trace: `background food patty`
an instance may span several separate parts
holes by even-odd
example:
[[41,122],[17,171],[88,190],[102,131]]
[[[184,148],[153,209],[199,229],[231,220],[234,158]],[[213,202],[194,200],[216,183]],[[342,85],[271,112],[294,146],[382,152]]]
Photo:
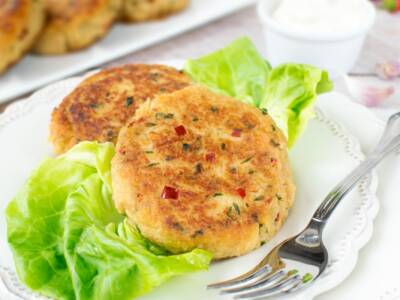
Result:
[[44,22],[45,14],[42,0],[33,1],[31,0],[0,0],[0,74],[13,64],[17,62],[31,47],[35,39],[41,30]]
[[188,5],[190,1],[188,0],[128,0],[122,0],[122,11],[121,15],[123,20],[131,22],[145,21],[160,18],[177,12],[184,9]]
[[116,154],[112,162],[113,198],[119,211],[127,214],[131,222],[137,226],[145,237],[175,253],[188,251],[197,247],[211,251],[216,259],[241,255],[254,249],[275,235],[285,220],[294,199],[294,188],[288,160],[286,139],[267,113],[228,97],[217,95],[202,87],[192,86],[170,94],[159,96],[143,105],[136,113],[134,118],[121,130],[117,144]]
[[104,36],[110,29],[115,19],[119,16],[121,5],[121,0],[45,0],[47,11],[48,19],[44,29],[35,43],[34,48],[35,52],[41,54],[61,54],[77,50],[88,46]]

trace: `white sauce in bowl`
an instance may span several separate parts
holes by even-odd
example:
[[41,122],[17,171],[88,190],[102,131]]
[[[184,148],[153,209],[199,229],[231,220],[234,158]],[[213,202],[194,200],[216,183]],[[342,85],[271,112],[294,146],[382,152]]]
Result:
[[355,30],[366,25],[364,24],[369,21],[367,7],[365,2],[369,0],[281,0],[272,14],[272,18],[277,22],[291,29],[291,30],[312,33],[344,33]]

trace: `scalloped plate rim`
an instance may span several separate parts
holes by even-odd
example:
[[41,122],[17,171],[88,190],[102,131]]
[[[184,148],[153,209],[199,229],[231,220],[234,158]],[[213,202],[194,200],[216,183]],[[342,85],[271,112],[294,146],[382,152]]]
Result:
[[[366,220],[361,231],[354,237],[352,241],[348,241],[347,245],[349,253],[345,258],[350,260],[339,270],[332,270],[311,287],[303,291],[301,294],[304,299],[311,299],[337,286],[348,277],[355,266],[357,262],[360,249],[371,239],[373,231],[373,222],[379,210],[379,200],[376,195],[378,183],[378,178],[374,170],[368,185],[365,197],[370,199],[370,206],[362,210]],[[35,92],[29,97],[23,100],[10,104],[0,116],[0,130],[15,119],[26,114],[29,114],[32,109],[39,105],[49,102],[49,100],[42,96],[65,85],[78,84],[82,79],[96,71],[92,71],[82,76],[77,76],[65,79],[52,84]],[[342,135],[349,152],[358,160],[362,160],[364,157],[358,140],[345,129],[342,125],[335,121],[325,117],[321,108],[317,104],[319,117],[326,120],[332,124]],[[0,277],[7,287],[10,274],[0,265]],[[181,64],[181,61],[168,61],[163,63],[175,66]],[[349,100],[355,109],[365,109],[364,107]],[[36,299],[48,299],[42,296],[37,297],[34,292],[29,295]],[[15,291],[11,291],[17,296],[24,299],[27,297]]]

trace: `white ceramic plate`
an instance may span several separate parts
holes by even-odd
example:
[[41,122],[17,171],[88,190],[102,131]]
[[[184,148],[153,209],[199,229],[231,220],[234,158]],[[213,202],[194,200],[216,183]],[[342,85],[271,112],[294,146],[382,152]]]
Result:
[[58,56],[42,56],[28,55],[9,71],[0,77],[0,103],[24,94],[50,83],[85,70],[154,44],[227,15],[256,2],[256,0],[191,0],[190,6],[180,13],[161,20],[137,24],[115,24],[110,32],[106,37],[89,48],[75,53]]
[[[333,186],[363,159],[357,140],[350,135],[336,122],[325,116],[334,105],[336,98],[342,98],[338,105],[343,105],[350,101],[342,95],[332,93],[324,96],[328,101],[322,101],[318,106],[316,118],[310,122],[306,132],[291,151],[290,155],[297,188],[296,202],[285,225],[274,239],[256,251],[244,256],[212,264],[208,272],[202,272],[175,278],[141,299],[158,300],[199,299],[230,299],[221,297],[214,291],[205,290],[206,283],[222,280],[238,275],[254,266],[275,244],[299,231],[306,225],[314,210]],[[51,155],[51,147],[47,141],[50,112],[83,78],[79,77],[65,80],[54,84],[33,94],[28,100],[11,105],[0,118],[0,213],[4,216],[4,210],[8,202],[32,171],[44,157]],[[284,299],[310,299],[336,286],[348,276],[356,264],[359,249],[369,240],[372,234],[372,221],[378,210],[379,204],[375,194],[377,183],[377,176],[373,175],[361,182],[355,190],[349,194],[333,215],[326,228],[324,239],[330,254],[330,262],[326,273],[313,285],[301,293]],[[5,218],[0,217],[0,277],[2,281],[0,285],[0,299],[37,299],[42,298],[33,294],[18,283],[13,266],[12,257],[6,241],[6,229]]]

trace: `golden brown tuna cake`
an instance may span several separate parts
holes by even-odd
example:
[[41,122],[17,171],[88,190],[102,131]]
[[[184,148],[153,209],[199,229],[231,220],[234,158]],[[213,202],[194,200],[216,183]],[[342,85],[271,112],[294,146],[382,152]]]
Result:
[[30,0],[0,0],[0,73],[2,73],[21,58],[31,47],[35,39],[41,30],[43,26],[45,16],[43,4],[41,0],[34,1]]
[[79,142],[84,140],[104,142],[110,141],[115,143],[120,129],[135,112],[137,108],[147,100],[159,94],[174,92],[191,84],[191,79],[180,71],[170,67],[159,65],[152,65],[138,64],[136,65],[129,65],[103,70],[89,77],[85,80],[67,96],[63,100],[61,104],[53,111],[50,129],[50,140],[54,145],[56,153],[63,153]]
[[113,196],[117,209],[128,216],[131,223],[137,226],[145,237],[175,253],[185,252],[195,248],[201,248],[212,252],[216,259],[241,255],[256,248],[273,237],[283,224],[294,201],[294,189],[288,158],[286,139],[270,117],[258,109],[228,97],[217,95],[202,87],[192,86],[170,94],[159,96],[143,105],[125,127],[120,131],[115,156],[112,161]]
[[144,21],[161,18],[166,16],[180,11],[187,7],[190,2],[190,0],[130,0],[122,0],[122,19],[126,21],[133,22]]
[[61,54],[81,49],[89,46],[102,37],[109,31],[114,21],[119,15],[121,4],[121,0],[45,0],[48,14],[48,20],[43,31],[40,35],[34,46],[34,52],[41,54]]

